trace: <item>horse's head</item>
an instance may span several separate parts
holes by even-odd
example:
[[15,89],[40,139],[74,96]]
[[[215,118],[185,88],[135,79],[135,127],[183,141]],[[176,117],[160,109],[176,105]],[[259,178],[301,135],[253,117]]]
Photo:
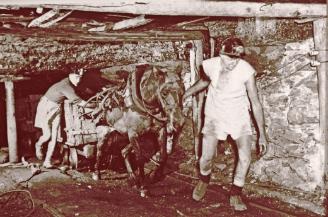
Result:
[[183,87],[180,79],[177,74],[171,73],[166,75],[164,83],[162,83],[159,87],[158,92],[157,94],[163,110],[166,115],[167,115],[168,119],[167,124],[168,122],[168,132],[171,133],[175,130],[180,129],[182,126],[184,122],[184,117],[182,111],[182,103]]
[[141,94],[145,101],[153,104],[158,106],[163,114],[165,120],[168,136],[178,136],[180,132],[184,122],[184,118],[182,110],[182,105],[183,85],[182,80],[180,76],[182,68],[181,67],[177,67],[173,69],[169,70],[166,68],[162,68],[155,66],[149,66],[145,71],[141,80],[140,85]]

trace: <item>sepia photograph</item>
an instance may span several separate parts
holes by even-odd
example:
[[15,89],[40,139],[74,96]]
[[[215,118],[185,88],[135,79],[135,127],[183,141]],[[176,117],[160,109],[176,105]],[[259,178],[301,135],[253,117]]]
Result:
[[0,217],[317,217],[328,216],[328,0],[106,0],[0,0]]

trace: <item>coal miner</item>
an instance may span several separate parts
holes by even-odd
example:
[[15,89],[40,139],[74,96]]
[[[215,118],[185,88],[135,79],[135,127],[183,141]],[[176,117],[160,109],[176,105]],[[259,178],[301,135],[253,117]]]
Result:
[[42,165],[46,168],[52,168],[53,166],[51,162],[52,157],[54,152],[57,139],[57,135],[60,124],[61,115],[62,111],[62,104],[66,99],[73,103],[76,103],[81,106],[83,106],[87,103],[79,97],[76,93],[75,88],[79,84],[84,73],[84,69],[79,69],[79,70],[70,72],[68,76],[60,81],[52,85],[38,103],[35,120],[35,127],[42,128],[42,134],[38,140],[35,145],[36,153],[36,157],[40,160],[44,159],[43,158],[42,146],[48,141],[48,146],[45,159]]
[[192,86],[185,92],[184,99],[208,87],[204,113],[205,111],[204,125],[202,129],[202,154],[199,162],[200,172],[200,179],[198,183],[194,188],[192,196],[194,200],[199,201],[204,197],[209,183],[212,169],[212,161],[216,153],[218,141],[226,140],[228,135],[235,141],[238,152],[238,157],[237,164],[230,193],[230,204],[235,210],[242,211],[247,209],[246,205],[243,201],[241,195],[247,173],[251,160],[251,142],[252,134],[251,119],[249,111],[252,111],[258,128],[259,147],[262,154],[266,153],[267,141],[264,125],[264,120],[262,106],[259,100],[255,80],[256,71],[248,62],[243,59],[245,53],[244,46],[241,40],[234,37],[230,37],[221,43],[222,47],[218,56],[203,61],[202,66],[203,76]]

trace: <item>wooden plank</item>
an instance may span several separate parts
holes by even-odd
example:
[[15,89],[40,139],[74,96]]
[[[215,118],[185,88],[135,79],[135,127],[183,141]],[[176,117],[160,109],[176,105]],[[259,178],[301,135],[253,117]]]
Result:
[[[10,70],[5,69],[1,70],[0,68],[0,78],[0,82],[13,81],[17,81],[28,80],[31,78],[22,76],[17,75],[13,75],[7,74],[13,72]],[[8,73],[4,75],[1,75],[1,73]]]
[[61,13],[60,10],[56,10],[55,9],[51,10],[37,18],[31,21],[28,25],[28,27],[36,27],[47,28],[53,25],[62,20],[72,13],[72,11],[64,12]]
[[145,25],[151,22],[153,20],[151,19],[146,19],[144,15],[140,15],[140,16],[134,18],[123,20],[114,24],[113,29],[114,30],[120,30],[124,29],[133,28],[140,26]]
[[64,31],[60,32],[60,30],[56,31],[46,31],[43,29],[34,30],[36,29],[8,29],[0,32],[0,35],[11,35],[14,37],[31,37],[44,38],[56,40],[69,41],[87,41],[108,42],[141,41],[147,41],[151,40],[162,41],[186,41],[198,39],[203,39],[203,34],[198,31],[189,31],[167,32],[163,31],[133,32],[94,32],[90,33],[76,32],[70,32]]
[[38,7],[87,11],[102,12],[121,13],[153,15],[161,15],[174,16],[178,15],[189,16],[208,16],[243,17],[283,17],[287,18],[304,17],[326,17],[326,4],[300,3],[280,3],[254,2],[226,1],[204,0],[141,0],[137,1],[133,0],[118,1],[114,0],[109,0],[105,1],[101,0],[95,0],[91,1],[87,0],[59,0],[55,1],[49,0],[26,0],[22,1],[2,0],[0,3],[0,8],[40,8]]
[[67,100],[65,100],[64,103],[64,108],[65,126],[65,130],[67,138],[66,144],[70,144],[75,145],[75,138],[73,134],[71,132],[74,128],[74,127],[73,109],[71,103]]
[[315,49],[319,51],[319,53],[316,60],[322,63],[317,67],[318,76],[319,90],[319,119],[320,131],[321,143],[325,149],[325,172],[328,176],[328,122],[327,124],[328,116],[328,83],[327,79],[328,79],[327,71],[328,67],[327,58],[327,51],[328,47],[327,43],[327,19],[320,19],[313,22],[314,34]]
[[199,22],[204,21],[210,18],[211,17],[201,17],[203,18],[195,19],[190,21],[186,21],[179,23],[176,24],[177,27],[179,27],[187,25],[194,23],[195,23]]
[[[200,137],[202,125],[203,125],[203,117],[202,119],[203,111],[203,105],[205,98],[205,91],[201,91],[197,96],[197,105],[198,109],[197,118],[197,126],[198,140],[200,145],[201,143],[201,137]],[[194,43],[194,44],[196,48],[196,58],[195,65],[197,72],[197,77],[199,80],[200,76],[200,67],[203,61],[203,41],[199,40],[195,40]]]
[[[200,157],[199,140],[198,134],[197,131],[197,116],[198,110],[196,97],[194,95],[192,98],[192,116],[193,124],[194,144],[194,152],[196,161],[198,161]],[[196,53],[196,49],[193,47],[190,51],[190,70],[191,74],[190,79],[191,87],[197,80],[197,71],[195,66],[196,64],[196,57],[195,59]]]
[[[202,123],[201,114],[202,116],[202,106],[204,98],[204,93],[201,93],[196,96],[192,96],[192,115],[193,123],[194,141],[194,145],[195,159],[198,161],[200,157],[200,146],[201,142],[200,139],[200,135]],[[190,52],[190,59],[191,81],[191,85],[193,85],[200,77],[200,66],[203,60],[203,42],[200,40],[196,40],[194,41],[193,42],[193,48]]]
[[12,81],[6,81],[5,83],[6,97],[6,105],[7,125],[7,136],[9,152],[9,162],[13,163],[18,162],[18,158],[17,137],[17,129],[16,125],[15,108],[14,89],[14,85]]
[[211,58],[214,57],[215,53],[215,46],[216,42],[214,38],[212,37],[210,37],[210,56]]

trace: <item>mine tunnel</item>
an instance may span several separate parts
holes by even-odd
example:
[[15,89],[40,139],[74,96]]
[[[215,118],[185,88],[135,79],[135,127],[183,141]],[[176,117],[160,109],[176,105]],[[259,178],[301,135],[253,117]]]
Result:
[[[231,36],[240,38],[245,46],[245,60],[256,70],[255,77],[259,98],[263,108],[265,128],[269,141],[266,155],[258,156],[256,125],[252,124],[252,157],[244,191],[257,197],[270,198],[296,207],[291,211],[277,211],[264,204],[250,203],[251,208],[263,211],[262,215],[255,211],[245,216],[267,216],[269,212],[281,216],[285,214],[309,216],[322,216],[326,215],[327,134],[327,43],[326,2],[321,0],[296,2],[292,1],[192,1],[183,0],[181,4],[176,4],[172,1],[142,1],[129,4],[95,1],[78,6],[72,1],[62,4],[38,4],[31,0],[26,3],[14,3],[7,0],[0,4],[1,19],[0,24],[0,162],[5,170],[4,174],[9,174],[10,168],[27,161],[27,169],[35,162],[35,144],[42,131],[34,126],[37,104],[50,86],[68,76],[70,72],[83,68],[86,72],[75,92],[85,101],[101,93],[107,93],[106,88],[131,82],[131,77],[142,65],[165,75],[172,73],[171,78],[181,81],[183,93],[201,77],[201,66],[203,61],[220,55],[224,41]],[[186,99],[183,105],[185,120],[180,138],[169,159],[169,172],[185,176],[197,181],[197,162],[201,154],[204,103],[208,92],[203,91]],[[223,189],[230,187],[235,171],[237,151],[234,143],[230,139],[219,142],[213,164],[212,182]],[[61,118],[67,123],[66,131],[77,124],[90,123],[90,134],[95,134],[95,126],[88,120],[69,124],[67,111]],[[176,212],[192,216],[201,216],[193,204],[192,210],[176,208]],[[76,162],[85,157],[89,145],[76,152]],[[223,203],[222,207],[214,207],[227,216],[233,216]],[[4,185],[0,192],[5,192],[11,187]],[[147,137],[143,140],[150,142],[157,138]],[[63,134],[63,143],[68,139],[64,129]],[[112,216],[97,211],[97,216]],[[92,211],[85,211],[84,216],[92,215]],[[87,141],[82,135],[76,141]],[[73,214],[66,210],[61,215]],[[56,154],[62,151],[56,145]],[[152,110],[151,115],[156,114],[157,110]],[[123,94],[123,88],[116,91]],[[92,143],[92,151],[97,146]],[[211,210],[207,216],[213,216]],[[125,141],[125,137],[117,140]]]

